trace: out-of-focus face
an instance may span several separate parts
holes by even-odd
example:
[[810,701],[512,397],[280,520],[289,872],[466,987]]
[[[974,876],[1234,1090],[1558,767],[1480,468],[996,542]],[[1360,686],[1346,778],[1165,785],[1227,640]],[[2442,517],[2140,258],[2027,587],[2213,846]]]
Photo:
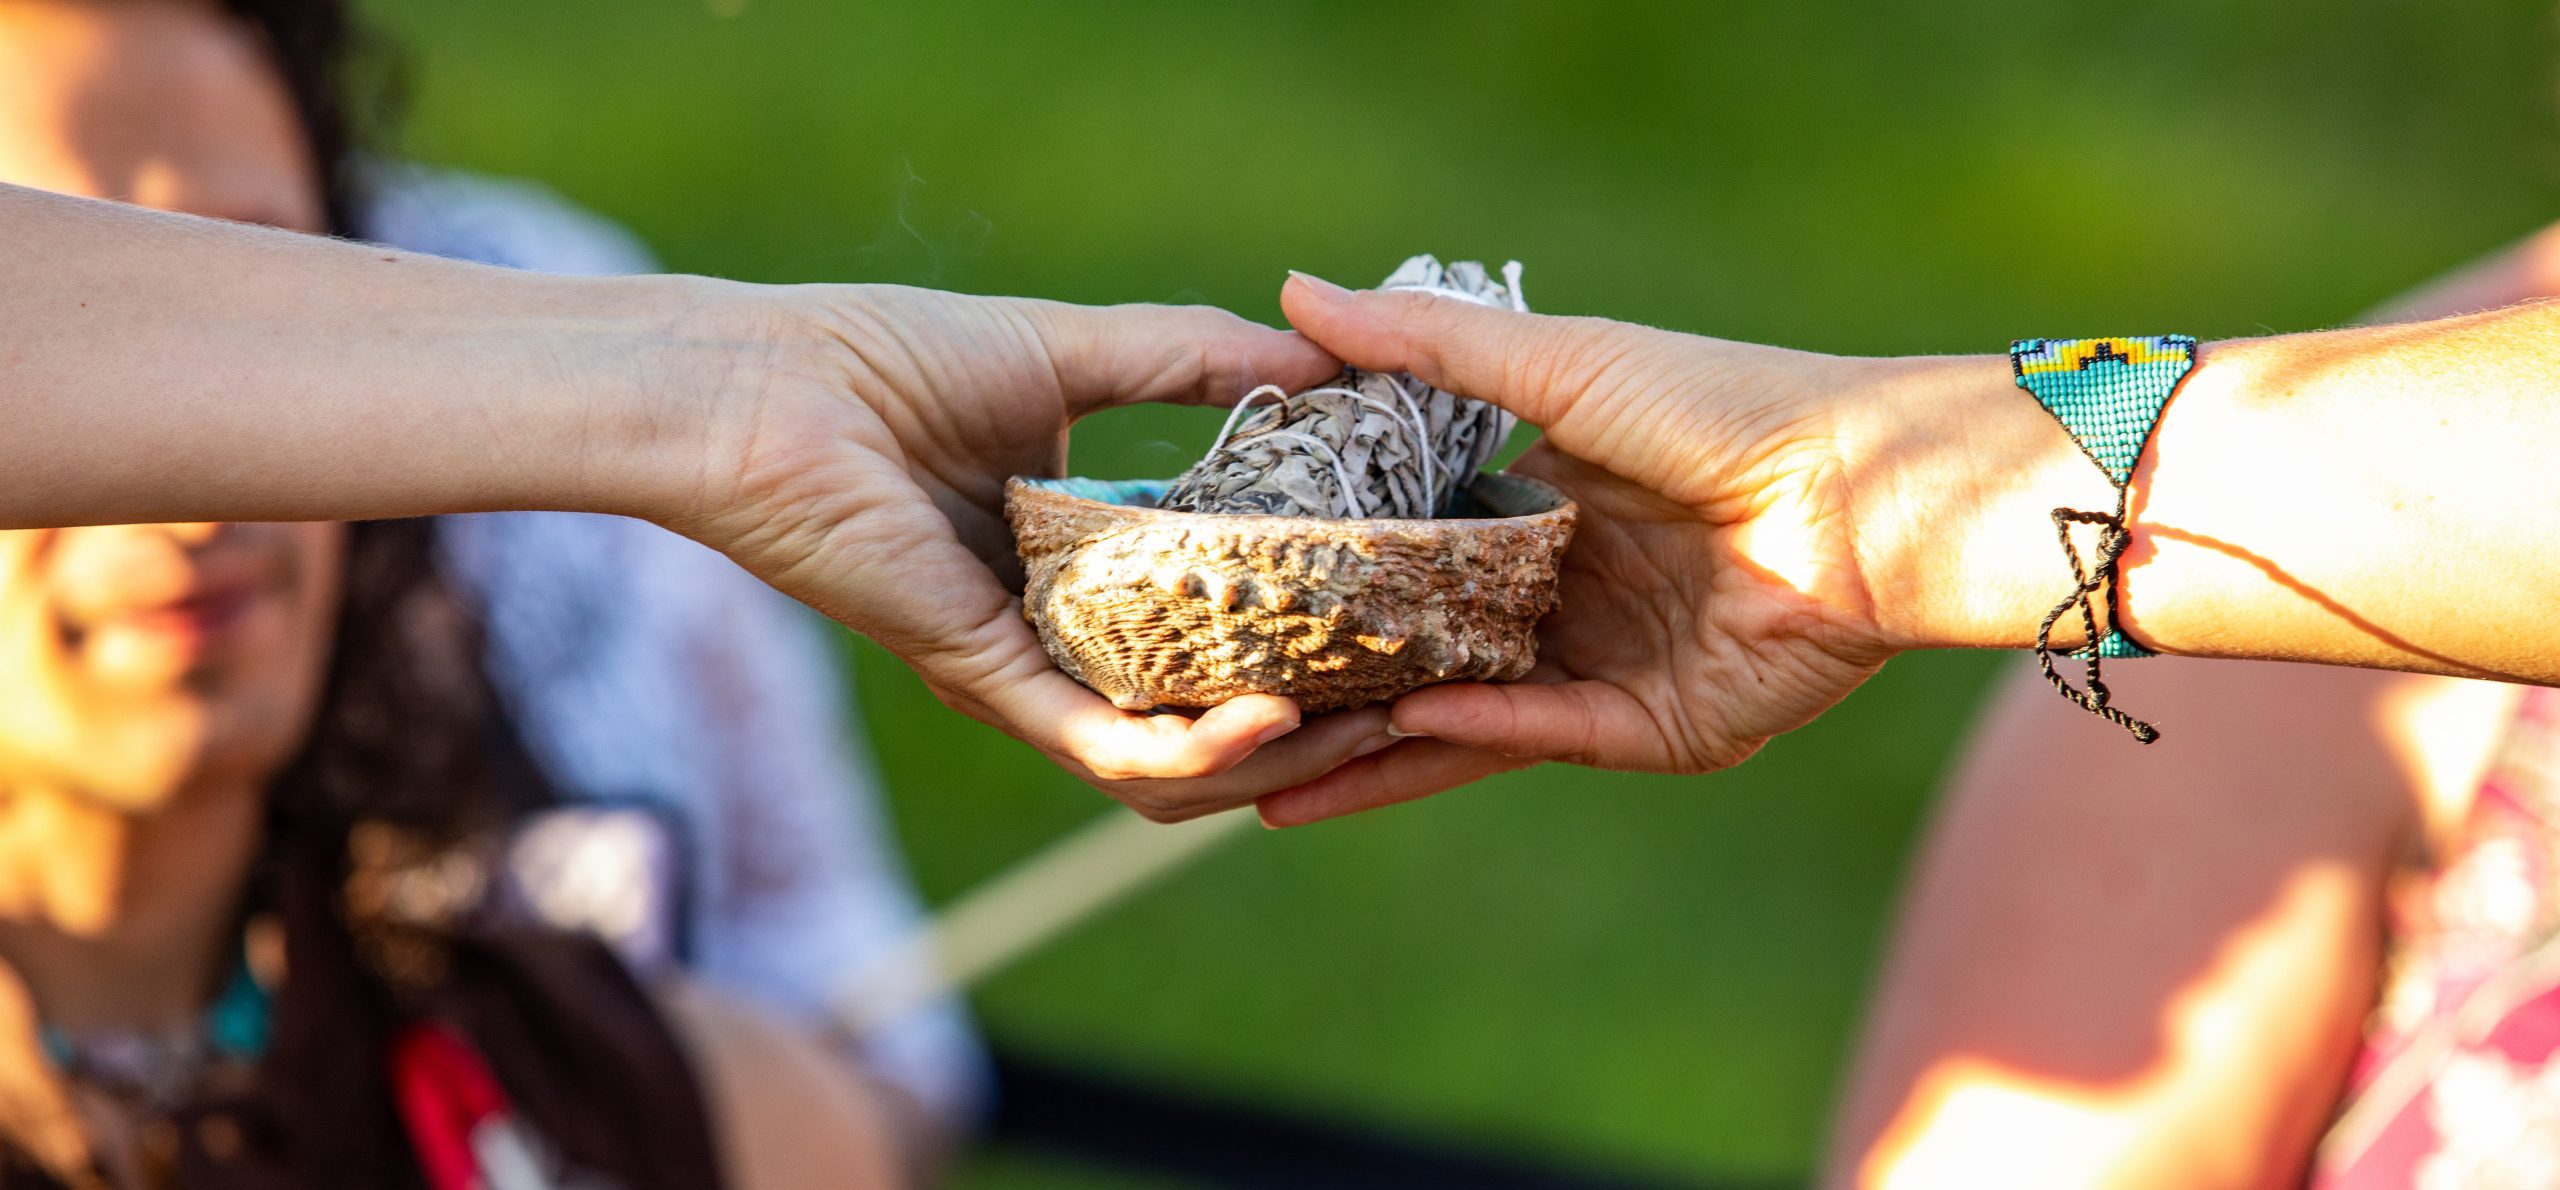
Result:
[[[346,530],[335,524],[181,524],[0,531],[0,788],[36,783],[93,796],[123,808],[148,809],[204,778],[264,780],[299,746],[317,701],[340,593]],[[0,0],[0,182],[313,232],[325,222],[313,165],[286,92],[257,42],[213,7],[188,0]]]

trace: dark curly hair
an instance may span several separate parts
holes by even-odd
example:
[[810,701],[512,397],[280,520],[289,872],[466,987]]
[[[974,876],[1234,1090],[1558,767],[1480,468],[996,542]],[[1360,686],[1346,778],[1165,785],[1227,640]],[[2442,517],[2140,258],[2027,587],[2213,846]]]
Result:
[[362,185],[359,150],[386,132],[396,117],[402,92],[397,60],[355,22],[344,0],[222,0],[222,8],[267,43],[280,80],[290,95],[320,177],[329,230],[338,235],[361,235],[357,212]]
[[269,790],[265,896],[273,906],[333,886],[335,907],[360,960],[396,996],[429,990],[444,979],[446,940],[485,910],[498,830],[510,817],[552,801],[551,787],[525,752],[484,673],[480,622],[438,569],[433,519],[362,521],[350,526],[343,600],[322,696],[305,746]]

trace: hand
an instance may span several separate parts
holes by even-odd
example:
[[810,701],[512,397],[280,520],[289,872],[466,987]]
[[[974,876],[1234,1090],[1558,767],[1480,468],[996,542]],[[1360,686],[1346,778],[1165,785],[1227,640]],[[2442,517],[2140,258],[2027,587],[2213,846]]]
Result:
[[1147,815],[1168,821],[1241,805],[1260,793],[1314,778],[1384,731],[1384,709],[1326,718],[1297,733],[1286,746],[1255,749],[1299,728],[1297,707],[1279,696],[1243,697],[1198,715],[1123,713],[1055,668],[988,559],[1011,568],[1011,540],[1000,515],[1003,483],[1011,475],[1058,475],[1069,424],[1098,409],[1144,401],[1226,403],[1257,384],[1311,385],[1339,366],[1307,341],[1213,309],[1136,306],[1097,308],[889,287],[812,287],[756,293],[753,320],[718,332],[760,346],[735,373],[688,388],[704,402],[694,414],[710,427],[699,482],[674,526],[730,554],[769,582],[877,641],[913,666],[945,703],[1019,737]]
[[1840,444],[1851,417],[1858,363],[1600,321],[1521,315],[1418,294],[1350,293],[1300,278],[1283,291],[1290,320],[1317,343],[1358,368],[1409,371],[1438,387],[1492,401],[1545,428],[1547,438],[1513,469],[1552,482],[1581,504],[1581,525],[1563,564],[1560,606],[1541,627],[1539,668],[1519,685],[1456,683],[1417,690],[1393,706],[1394,731],[1413,738],[1260,803],[1267,823],[1289,826],[1425,795],[1540,760],[1666,772],[1704,772],[1740,763],[1771,737],[1809,721],[1875,672],[1896,648],[1877,622],[1850,528],[1853,505]]

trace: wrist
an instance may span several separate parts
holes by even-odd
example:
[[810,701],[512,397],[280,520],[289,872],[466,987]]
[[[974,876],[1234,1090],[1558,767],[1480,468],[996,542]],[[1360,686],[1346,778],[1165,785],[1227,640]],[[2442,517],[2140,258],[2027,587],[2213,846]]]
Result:
[[574,499],[576,508],[646,519],[687,532],[719,512],[737,478],[715,464],[724,443],[753,435],[758,402],[776,372],[787,368],[815,337],[791,334],[792,321],[770,288],[682,275],[614,278],[611,305],[597,332],[573,348],[563,367],[595,380],[578,406],[573,456],[581,461]]
[[[1850,480],[1852,540],[1880,636],[1896,648],[2030,648],[2041,620],[2072,585],[2051,515],[2056,508],[2109,509],[2115,504],[2112,487],[2053,418],[2017,386],[2005,355],[1859,360],[1844,410],[1843,465]],[[2056,625],[2055,643],[2076,646],[2085,635],[2075,620]]]

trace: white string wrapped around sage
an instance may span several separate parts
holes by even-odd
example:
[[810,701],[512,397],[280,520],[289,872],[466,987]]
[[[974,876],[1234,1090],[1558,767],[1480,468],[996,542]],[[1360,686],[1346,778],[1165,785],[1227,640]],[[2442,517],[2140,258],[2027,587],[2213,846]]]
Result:
[[[1240,400],[1206,457],[1174,481],[1159,507],[1201,513],[1289,515],[1338,519],[1438,517],[1449,509],[1452,498],[1503,445],[1515,423],[1511,415],[1488,403],[1437,390],[1405,373],[1375,373],[1353,368],[1327,385],[1292,394],[1266,384]],[[1485,305],[1525,311],[1519,262],[1507,263],[1498,282],[1476,261],[1444,265],[1427,253],[1405,261],[1379,288],[1420,290]]]

